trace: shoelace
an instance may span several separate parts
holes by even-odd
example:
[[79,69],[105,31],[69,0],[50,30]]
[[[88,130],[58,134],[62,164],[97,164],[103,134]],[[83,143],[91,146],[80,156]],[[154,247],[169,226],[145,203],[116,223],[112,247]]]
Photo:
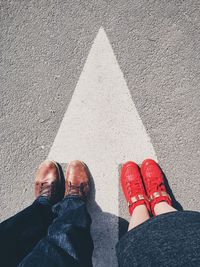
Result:
[[167,189],[165,189],[165,185],[161,182],[162,183],[158,183],[159,177],[155,176],[155,177],[148,178],[148,182],[149,194],[153,193],[154,192],[161,191],[159,190],[164,191]]
[[132,180],[134,181],[128,182],[127,183],[127,187],[130,195],[132,194],[136,195],[137,194],[142,194],[140,193],[144,191],[143,188],[142,184],[139,182],[139,178],[137,179]]
[[83,194],[83,185],[81,182],[80,186],[76,186],[71,184],[70,182],[69,185],[69,193],[71,194],[76,193],[74,194],[81,193]]
[[54,194],[55,192],[55,183],[53,182],[49,184],[48,182],[43,182],[45,183],[41,183],[40,191],[40,195],[43,196],[50,196]]

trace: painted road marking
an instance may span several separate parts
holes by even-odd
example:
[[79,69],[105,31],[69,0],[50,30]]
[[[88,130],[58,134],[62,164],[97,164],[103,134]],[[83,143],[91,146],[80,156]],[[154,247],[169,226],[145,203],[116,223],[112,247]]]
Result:
[[103,28],[100,28],[91,49],[76,87],[70,103],[63,119],[48,157],[62,163],[66,163],[74,159],[81,159],[88,165],[94,179],[95,187],[95,201],[90,201],[89,206],[93,221],[92,228],[92,232],[95,248],[93,258],[94,266],[117,266],[117,262],[115,254],[115,245],[118,240],[118,193],[119,189],[118,168],[118,164],[131,159],[137,162],[141,162],[145,158],[150,157],[156,159],[156,155],[147,133],[139,116],[130,94],[122,72],[118,64],[109,41]]

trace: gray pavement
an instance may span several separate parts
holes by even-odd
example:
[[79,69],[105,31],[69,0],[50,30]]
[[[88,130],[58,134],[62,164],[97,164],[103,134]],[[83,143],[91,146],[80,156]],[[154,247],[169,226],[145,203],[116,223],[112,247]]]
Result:
[[[34,197],[33,192],[33,181],[34,173],[39,163],[46,158],[50,150],[63,117],[67,108],[93,41],[100,27],[104,27],[125,78],[132,97],[152,142],[161,166],[167,177],[173,193],[184,209],[200,210],[200,188],[199,184],[200,148],[200,40],[200,4],[199,0],[171,1],[71,1],[7,1],[0,1],[1,20],[0,89],[1,100],[0,105],[0,170],[1,174],[0,191],[0,219],[4,220],[31,203]],[[119,202],[121,215],[128,218],[127,213],[123,211],[124,201],[120,194]]]

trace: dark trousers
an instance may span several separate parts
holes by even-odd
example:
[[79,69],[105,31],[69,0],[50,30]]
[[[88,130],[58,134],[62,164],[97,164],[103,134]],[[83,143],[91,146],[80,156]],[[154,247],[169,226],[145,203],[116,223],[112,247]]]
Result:
[[71,197],[66,197],[60,202],[52,207],[50,203],[41,198],[37,199],[32,205],[9,219],[0,224],[0,266],[5,267],[23,266],[30,267],[32,266],[37,267],[55,267],[53,266],[60,267],[74,267],[78,266],[83,267],[92,267],[92,260],[93,244],[90,232],[91,219],[87,211],[86,204],[83,200],[75,196],[69,196]]

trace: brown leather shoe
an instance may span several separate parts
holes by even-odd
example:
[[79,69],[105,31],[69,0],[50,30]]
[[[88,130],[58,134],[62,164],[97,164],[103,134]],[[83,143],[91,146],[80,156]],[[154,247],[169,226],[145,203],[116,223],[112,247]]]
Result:
[[84,198],[86,197],[89,190],[89,176],[88,174],[86,165],[82,162],[77,160],[70,162],[67,168],[66,173],[66,179],[65,196],[71,195],[75,195]]
[[61,188],[61,177],[60,173],[59,168],[56,162],[49,160],[45,160],[39,167],[36,173],[35,184],[35,195],[37,199],[39,196],[43,196],[48,198],[53,204],[59,201],[60,200]]

